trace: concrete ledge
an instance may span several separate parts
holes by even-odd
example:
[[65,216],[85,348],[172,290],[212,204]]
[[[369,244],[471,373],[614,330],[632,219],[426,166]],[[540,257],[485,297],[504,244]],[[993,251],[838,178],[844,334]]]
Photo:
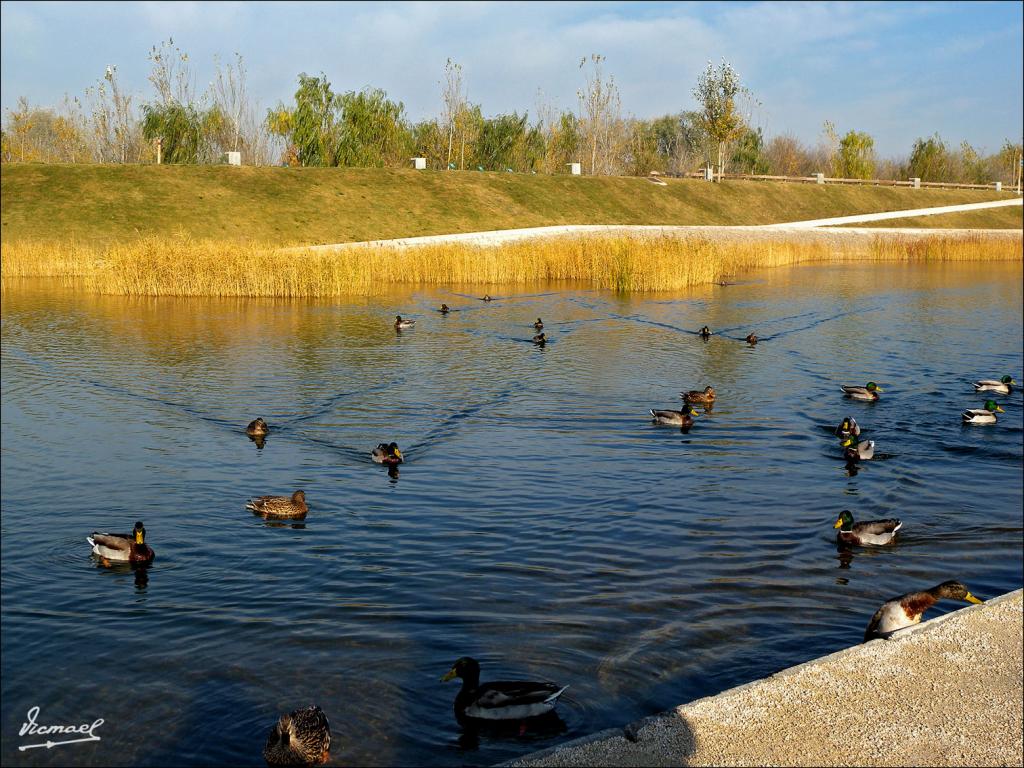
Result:
[[893,635],[890,639],[854,646],[631,724],[622,729],[611,729],[512,761],[508,766],[817,765],[1024,765],[1024,723],[1021,698],[1024,657],[1024,590],[1017,590],[979,605],[954,611]]

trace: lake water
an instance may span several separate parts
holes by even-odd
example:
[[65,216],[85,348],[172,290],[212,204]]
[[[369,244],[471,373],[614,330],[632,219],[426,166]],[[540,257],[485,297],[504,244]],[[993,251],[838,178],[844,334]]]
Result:
[[[83,295],[45,283],[6,284],[2,304],[3,764],[259,765],[265,735],[280,713],[315,701],[332,720],[334,764],[487,765],[654,713],[859,642],[869,617],[885,598],[957,577],[985,599],[1022,585],[1022,401],[1020,390],[999,399],[1006,411],[995,426],[964,427],[959,412],[983,402],[968,383],[976,377],[1022,376],[1021,264],[854,265],[777,268],[685,293],[623,296],[566,286],[407,291],[369,300],[132,299]],[[524,732],[464,734],[450,709],[458,686],[438,680],[462,654],[480,659],[485,679],[526,677],[571,684],[558,707],[561,721]],[[84,539],[92,530],[126,530],[142,519],[157,560],[145,571],[97,566]],[[839,552],[831,524],[846,507],[861,519],[898,516],[905,522],[895,547]],[[75,724],[104,718],[97,742],[18,752],[20,726],[32,706],[40,706],[39,724]],[[688,433],[650,424],[648,409],[679,407],[678,391],[712,384],[719,401]],[[244,510],[249,496],[305,490],[311,510],[303,525],[272,525]],[[828,429],[852,414],[886,456],[850,474]],[[407,455],[397,479],[368,460],[371,447],[394,439]],[[844,400],[838,386],[872,380],[885,390],[874,405]],[[261,450],[241,430],[260,415],[274,430]],[[539,315],[552,342],[544,349],[528,343]],[[419,320],[415,329],[398,334],[391,325],[396,313]],[[706,323],[717,333],[706,343],[691,332]],[[763,340],[753,349],[740,340],[751,330]],[[459,310],[445,317],[433,311],[442,301]],[[963,606],[943,601],[930,616]],[[489,304],[473,299],[488,290],[499,299]]]

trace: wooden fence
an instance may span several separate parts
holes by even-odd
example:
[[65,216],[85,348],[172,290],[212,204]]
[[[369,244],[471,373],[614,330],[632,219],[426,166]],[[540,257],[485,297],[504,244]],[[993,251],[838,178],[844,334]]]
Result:
[[[742,174],[734,173],[723,173],[720,178],[725,179],[765,181],[776,181],[798,183],[821,184],[835,184],[923,188],[1002,190],[1002,183],[994,182],[987,184],[972,184],[937,182],[930,182],[909,180],[865,179],[836,178],[821,176],[798,177],[790,176]],[[706,173],[702,171],[682,174],[665,174],[679,178],[706,178]]]

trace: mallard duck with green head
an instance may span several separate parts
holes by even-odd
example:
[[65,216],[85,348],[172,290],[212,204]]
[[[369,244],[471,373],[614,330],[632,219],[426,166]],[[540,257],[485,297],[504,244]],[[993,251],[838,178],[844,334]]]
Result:
[[841,385],[841,389],[845,395],[855,400],[868,401],[877,401],[879,398],[878,393],[883,391],[875,382],[870,381],[864,386]]
[[844,543],[858,545],[884,545],[893,541],[896,533],[902,526],[902,522],[898,519],[889,519],[866,521],[855,523],[852,514],[849,510],[843,510],[833,527],[839,530],[837,534],[837,541]]
[[312,766],[325,764],[328,760],[331,740],[330,726],[327,717],[318,706],[311,706],[282,715],[269,734],[262,755],[269,766]]
[[844,458],[848,461],[870,460],[874,458],[875,450],[875,441],[871,440],[857,441],[854,437],[850,437],[845,440],[841,444],[844,449]]
[[835,429],[833,433],[838,437],[845,440],[846,438],[857,437],[861,434],[861,429],[855,419],[847,415]]
[[998,380],[981,380],[972,383],[976,392],[990,391],[1005,395],[1011,393],[1013,386],[1017,386],[1017,382],[1009,375],[1004,375]]
[[381,443],[371,451],[371,458],[373,462],[381,464],[392,465],[403,463],[404,458],[398,446],[394,441],[388,444]]
[[908,593],[887,601],[877,610],[871,619],[865,633],[864,642],[878,638],[887,638],[895,632],[920,623],[923,613],[940,599],[950,599],[979,604],[984,602],[972,595],[960,581],[950,580],[924,591]]
[[975,424],[995,424],[997,421],[996,413],[1001,413],[1006,412],[992,399],[986,400],[982,409],[969,409],[962,412],[962,419],[964,423]]
[[462,686],[455,699],[454,710],[457,719],[470,718],[482,720],[522,720],[547,714],[554,709],[557,699],[569,686],[559,686],[549,682],[517,681],[497,681],[480,684],[480,664],[472,657],[460,657],[441,679],[444,683],[457,677],[462,680]]
[[716,394],[714,388],[709,385],[703,391],[699,390],[694,390],[680,393],[686,403],[709,404],[714,403],[716,399]]
[[698,415],[696,410],[690,404],[686,403],[680,411],[670,410],[661,410],[651,409],[650,412],[653,420],[659,424],[676,426],[687,428],[693,425],[694,421],[694,416]]
[[404,319],[398,314],[395,321],[394,326],[397,330],[407,329],[412,328],[415,324],[415,320]]
[[106,561],[142,564],[151,562],[155,558],[155,553],[145,541],[146,530],[142,521],[137,521],[134,526],[133,532],[129,534],[118,534],[93,532],[91,536],[87,536],[87,541],[92,548],[92,553]]
[[246,508],[257,514],[261,515],[265,518],[288,519],[300,519],[305,517],[308,512],[304,491],[296,490],[291,497],[275,496],[262,496],[249,500],[246,504]]

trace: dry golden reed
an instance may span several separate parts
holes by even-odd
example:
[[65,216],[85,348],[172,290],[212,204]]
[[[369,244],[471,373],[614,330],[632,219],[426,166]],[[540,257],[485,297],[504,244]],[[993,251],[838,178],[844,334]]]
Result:
[[123,295],[314,297],[375,294],[397,285],[476,284],[495,286],[566,280],[617,291],[669,291],[723,280],[748,270],[810,262],[859,260],[870,261],[924,260],[928,261],[1021,260],[1021,238],[940,235],[909,239],[895,235],[845,236],[817,230],[812,236],[792,232],[724,238],[613,235],[553,237],[488,246],[453,243],[408,247],[350,246],[331,251],[284,251],[255,244],[245,245],[175,238],[151,238],[99,248],[79,245],[20,242],[3,245],[2,277],[75,277],[86,290]]

